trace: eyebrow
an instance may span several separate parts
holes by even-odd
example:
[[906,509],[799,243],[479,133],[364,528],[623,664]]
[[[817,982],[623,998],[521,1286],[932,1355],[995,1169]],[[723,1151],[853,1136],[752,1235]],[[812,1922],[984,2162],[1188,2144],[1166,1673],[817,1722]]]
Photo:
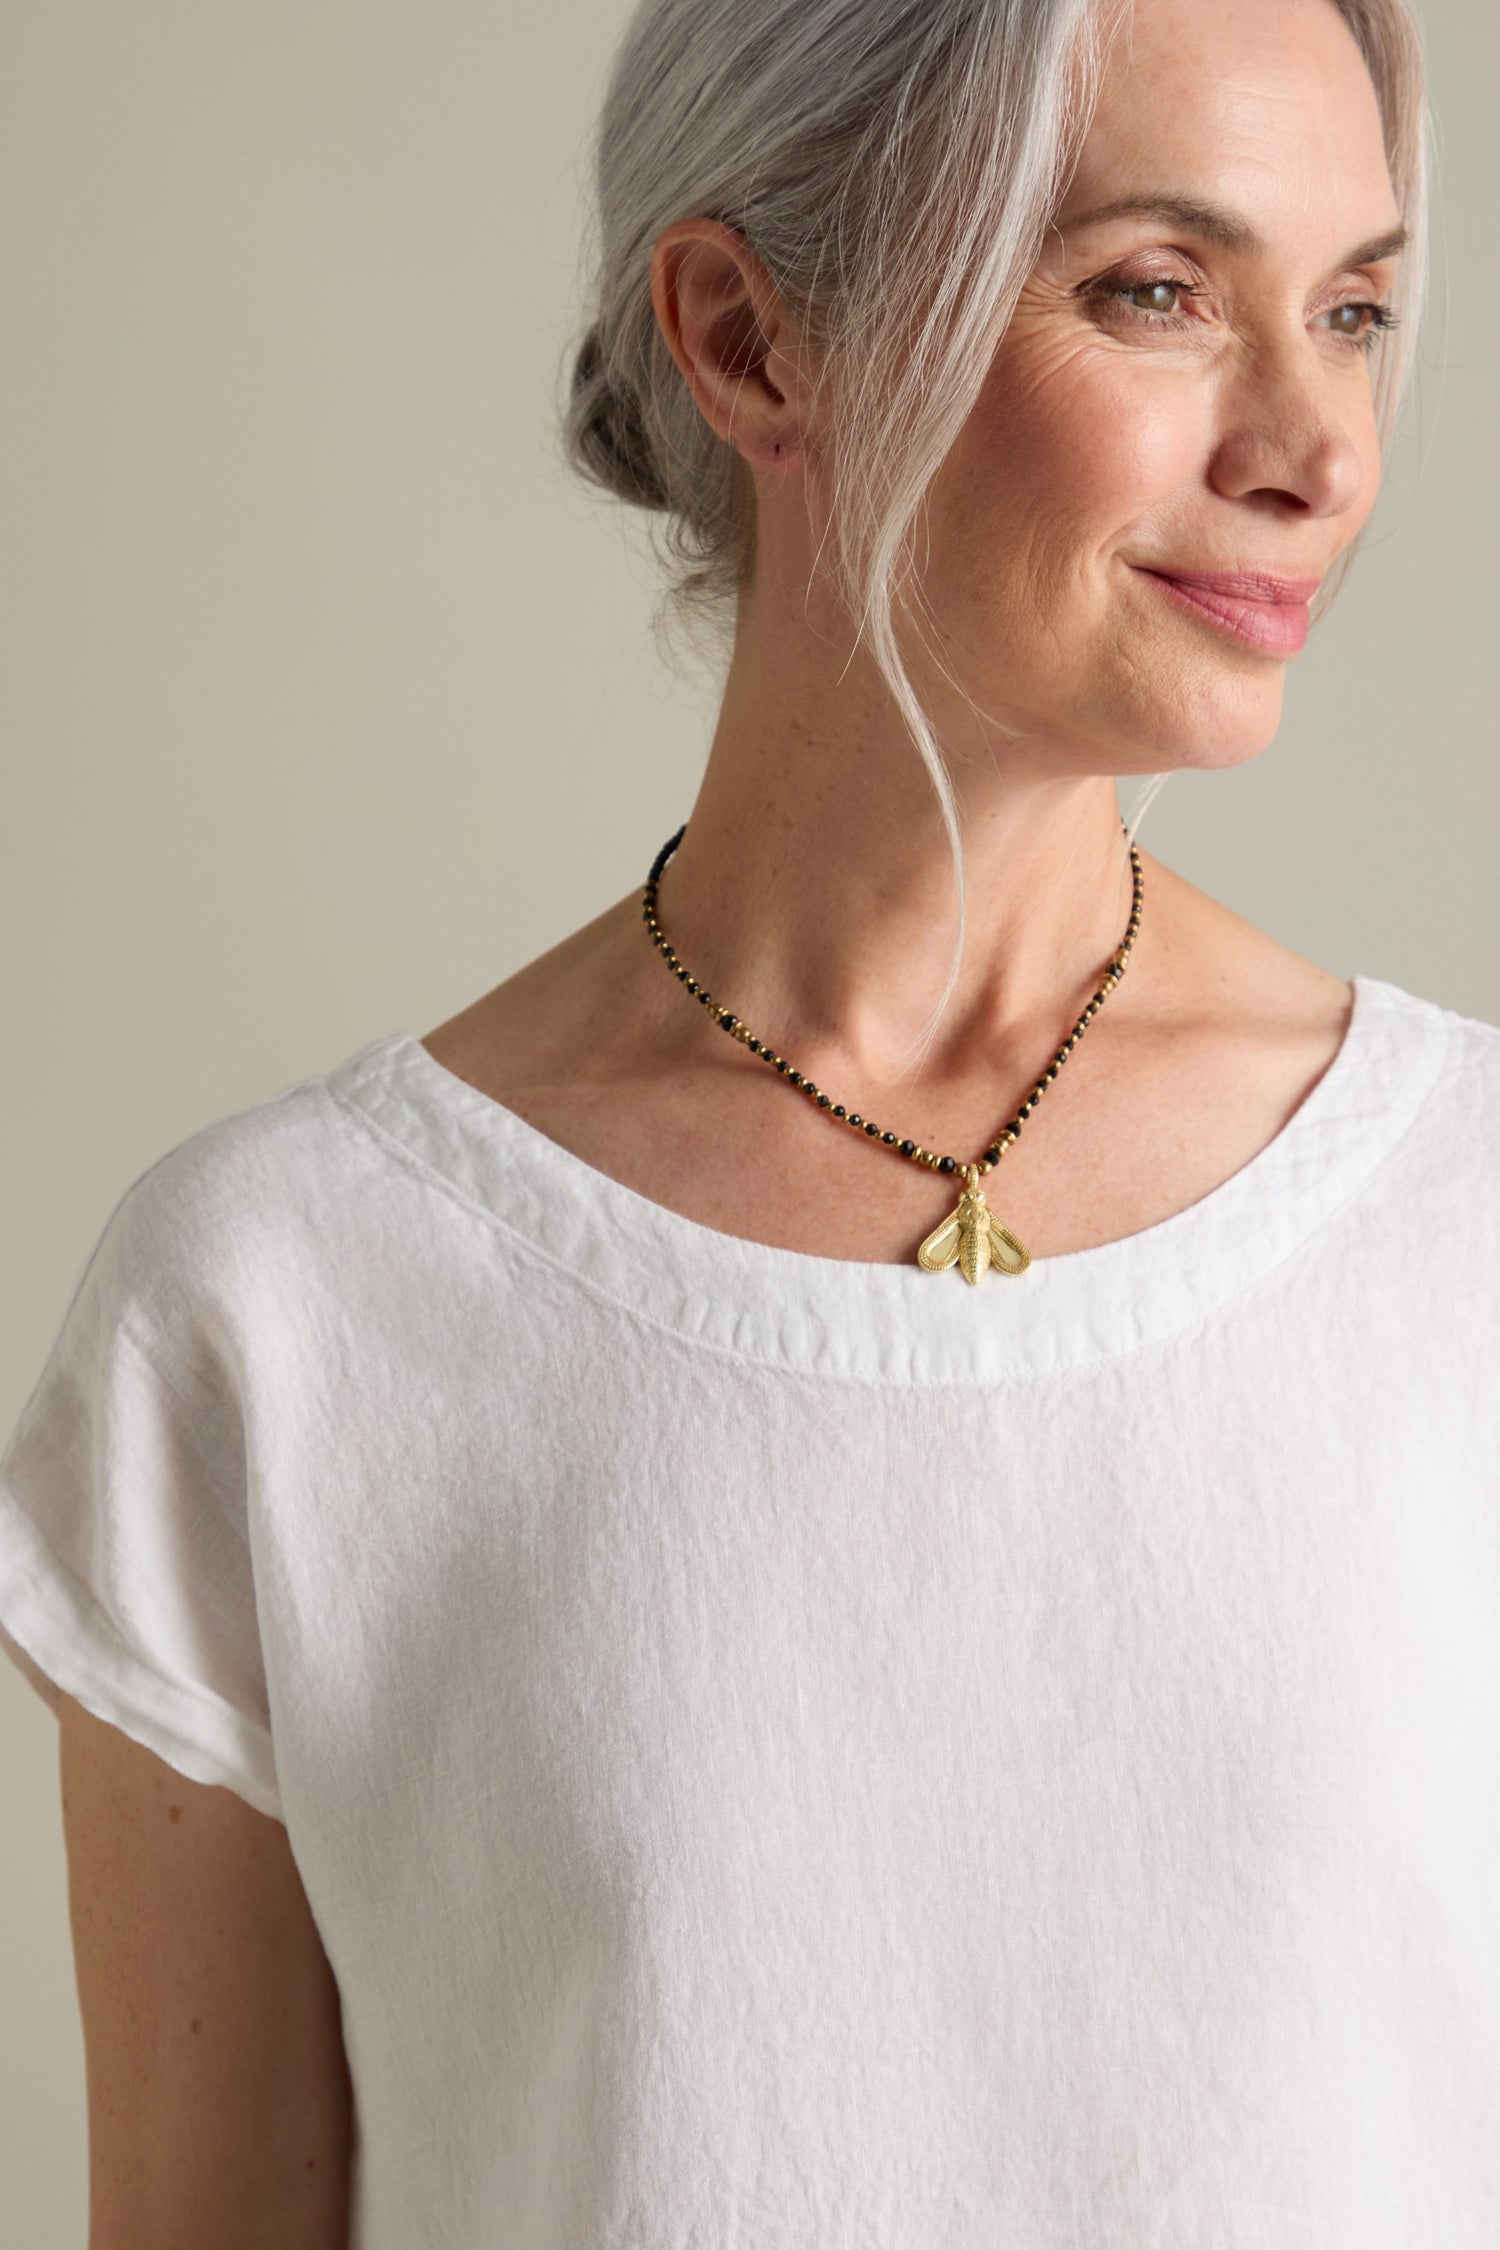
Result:
[[[1171,221],[1233,252],[1263,256],[1269,246],[1251,224],[1224,206],[1195,196],[1174,192],[1132,192],[1078,214],[1056,230],[1065,234],[1125,217],[1145,217]],[[1410,230],[1403,224],[1353,247],[1340,262],[1347,265],[1374,263],[1397,253],[1411,241]]]

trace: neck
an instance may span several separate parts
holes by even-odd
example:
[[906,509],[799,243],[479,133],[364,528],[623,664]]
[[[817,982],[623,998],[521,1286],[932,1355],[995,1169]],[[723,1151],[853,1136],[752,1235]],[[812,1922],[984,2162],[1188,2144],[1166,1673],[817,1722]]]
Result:
[[[958,908],[953,859],[934,788],[873,664],[800,634],[774,637],[752,608],[742,621],[706,770],[683,840],[662,876],[657,911],[667,936],[698,982],[786,1051],[840,1064],[860,1083],[891,1084],[908,1073],[949,974]],[[957,981],[919,1071],[925,1082],[963,1076],[978,1058],[1043,1049],[1070,1026],[1124,933],[1131,906],[1131,873],[1112,776],[1059,769],[1050,744],[1044,761],[974,755],[955,773],[966,867],[966,931]]]

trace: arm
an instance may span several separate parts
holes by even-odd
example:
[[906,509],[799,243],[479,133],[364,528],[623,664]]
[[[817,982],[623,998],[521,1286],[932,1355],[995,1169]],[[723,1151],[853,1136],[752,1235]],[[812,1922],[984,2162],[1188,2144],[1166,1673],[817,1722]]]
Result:
[[85,2046],[92,2250],[335,2250],[348,2250],[353,2109],[337,1989],[282,1824],[256,1811],[230,1789],[196,1784],[60,1691],[60,1767],[72,1937]]

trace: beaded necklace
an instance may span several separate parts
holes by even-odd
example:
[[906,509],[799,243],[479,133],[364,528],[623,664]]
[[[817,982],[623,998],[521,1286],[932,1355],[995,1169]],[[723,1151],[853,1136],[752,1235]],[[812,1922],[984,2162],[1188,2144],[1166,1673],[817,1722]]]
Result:
[[964,1172],[965,1184],[956,1207],[919,1246],[916,1262],[927,1271],[942,1272],[956,1265],[968,1283],[975,1284],[991,1269],[1010,1275],[1022,1275],[1032,1262],[1028,1251],[988,1207],[979,1183],[1016,1142],[1023,1125],[1124,973],[1139,929],[1144,892],[1143,871],[1137,846],[1130,844],[1134,896],[1126,932],[1078,1020],[1014,1116],[977,1159],[961,1166],[953,1156],[936,1154],[910,1138],[902,1138],[836,1102],[720,1004],[689,973],[664,935],[656,915],[657,888],[663,869],[685,834],[685,822],[657,853],[643,891],[643,917],[649,934],[671,970],[725,1031],[780,1074],[827,1115],[901,1157],[944,1175]]

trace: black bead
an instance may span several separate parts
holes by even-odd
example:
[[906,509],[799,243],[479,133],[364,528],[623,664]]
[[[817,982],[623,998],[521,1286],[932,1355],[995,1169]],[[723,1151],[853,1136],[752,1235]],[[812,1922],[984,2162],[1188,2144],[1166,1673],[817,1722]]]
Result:
[[680,842],[687,824],[683,823],[672,837],[662,846],[652,863],[648,879],[648,886],[654,888],[665,865]]
[[775,1066],[780,1074],[786,1074],[789,1068],[789,1066],[785,1058],[777,1057]]
[[884,1144],[894,1145],[896,1137],[893,1132],[886,1131],[881,1134],[881,1138]]
[[787,1074],[789,1078],[789,1082],[800,1086],[803,1082],[801,1074],[795,1070],[790,1070]]
[[916,1144],[907,1138],[899,1143],[900,1153],[909,1157],[914,1155]]
[[994,1144],[984,1152],[985,1159],[993,1165],[1000,1161],[1000,1151],[999,1144]]
[[826,1110],[830,1107],[830,1098],[825,1093],[819,1092],[816,1097],[817,1106]]
[[730,1014],[726,1014],[720,1018],[721,1027],[726,1031],[732,1033],[736,1028],[738,1019]]
[[846,1118],[847,1114],[844,1105],[836,1104],[833,1108],[832,1114],[836,1117],[842,1119]]
[[870,1121],[866,1121],[863,1128],[866,1134],[872,1136],[877,1136],[880,1130],[874,1122]]
[[956,1169],[956,1161],[950,1156],[944,1156],[939,1161],[938,1168],[942,1173],[952,1174]]
[[848,1120],[853,1127],[860,1127],[863,1123],[862,1117],[856,1113],[850,1113]]
[[750,1051],[757,1053],[762,1052],[762,1043],[756,1038],[752,1037],[747,1039],[746,1044]]

